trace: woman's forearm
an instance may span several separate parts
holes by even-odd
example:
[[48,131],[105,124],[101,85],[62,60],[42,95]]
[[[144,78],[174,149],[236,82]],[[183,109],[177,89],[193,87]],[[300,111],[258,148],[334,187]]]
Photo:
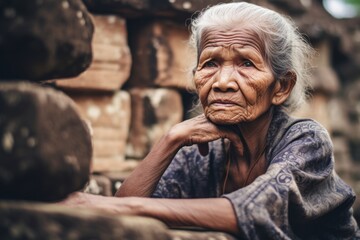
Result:
[[124,182],[114,196],[121,197],[135,196],[140,197],[149,197],[153,192],[159,180],[175,155],[181,146],[180,141],[174,135],[168,134],[163,136],[146,157]]
[[224,198],[192,199],[164,199],[152,198],[130,197],[121,198],[115,197],[107,197],[83,193],[78,192],[73,194],[66,199],[61,204],[79,208],[89,208],[96,209],[107,212],[111,214],[122,215],[134,215],[150,217],[158,219],[171,227],[184,227],[189,226],[194,227],[198,227],[231,233],[236,235],[238,231],[236,216],[231,203],[228,199]]
[[196,199],[155,199],[148,198],[144,199],[139,199],[141,202],[137,215],[147,216],[159,219],[167,224],[171,227],[184,226],[192,226],[226,232],[234,234],[238,234],[238,230],[236,216],[231,203],[228,199],[224,198]]

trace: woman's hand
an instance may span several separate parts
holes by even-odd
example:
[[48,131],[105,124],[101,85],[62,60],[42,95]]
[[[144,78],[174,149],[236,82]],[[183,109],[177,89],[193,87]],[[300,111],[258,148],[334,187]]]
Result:
[[99,210],[103,212],[120,214],[129,215],[138,215],[141,208],[141,202],[139,198],[132,197],[126,198],[121,198],[107,197],[99,195],[95,195],[81,192],[75,192],[70,195],[65,199],[58,203],[57,204],[63,205],[75,208],[84,208],[88,209]]
[[208,120],[204,114],[198,116],[188,120],[182,122],[176,125],[169,131],[168,135],[180,141],[182,146],[189,146],[194,144],[198,144],[199,152],[204,156],[208,154],[208,142],[210,142],[222,138],[228,139],[236,148],[240,152],[242,153],[243,147],[240,136],[240,132],[236,126],[224,125],[216,125]]

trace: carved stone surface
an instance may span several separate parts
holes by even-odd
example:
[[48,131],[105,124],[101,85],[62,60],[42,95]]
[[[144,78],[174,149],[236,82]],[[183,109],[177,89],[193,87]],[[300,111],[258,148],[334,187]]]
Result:
[[188,48],[187,43],[189,37],[189,33],[185,26],[180,25],[167,21],[134,21],[129,24],[130,32],[129,31],[130,40],[130,44],[133,54],[133,62],[131,76],[127,84],[128,87],[152,87],[156,86],[165,87],[175,87],[184,89],[187,88],[191,70],[190,69],[193,65],[190,64],[195,62],[195,57]]
[[112,183],[108,177],[101,175],[95,174],[97,175],[94,174],[90,175],[90,179],[89,182],[84,190],[84,192],[93,194],[97,195],[108,196],[113,196],[114,194],[112,190]]
[[0,202],[0,213],[1,217],[0,226],[0,233],[1,239],[22,240],[32,240],[47,239],[51,240],[64,239],[91,240],[89,239],[104,240],[135,239],[148,240],[169,240],[171,239],[167,232],[166,226],[158,220],[143,217],[127,216],[119,216],[107,214],[101,211],[97,211],[89,209],[75,209],[53,204],[43,204],[7,202]]
[[93,18],[95,26],[94,36],[92,45],[93,49],[93,61],[88,69],[80,75],[76,77],[68,79],[57,80],[56,85],[62,88],[68,89],[83,90],[110,91],[115,91],[120,89],[123,84],[127,81],[130,74],[131,62],[131,56],[127,40],[126,20],[114,15],[94,15]]
[[0,236],[4,239],[18,240],[59,239],[67,239],[88,240],[92,239],[101,240],[118,240],[122,239],[145,240],[207,240],[211,239],[216,240],[236,240],[233,236],[220,232],[213,232],[203,229],[196,229],[194,232],[191,228],[179,230],[168,229],[165,224],[155,219],[146,217],[132,216],[114,215],[90,209],[70,208],[66,206],[51,204],[38,204],[23,202],[12,202],[0,201],[0,213],[1,217],[0,226]]
[[180,95],[177,91],[163,88],[155,89],[143,89],[138,88],[130,90],[132,111],[130,130],[128,141],[126,148],[126,157],[130,159],[141,159],[146,156],[153,144],[157,141],[174,125],[182,120],[183,114],[183,109]]
[[350,147],[353,159],[359,164],[360,162],[360,77],[358,80],[348,85],[345,90],[344,93],[347,110],[347,115],[350,125],[351,130],[347,136],[350,143]]
[[181,230],[170,230],[169,233],[171,236],[173,240],[177,240],[175,239],[182,240],[235,240],[237,239],[233,236],[229,234],[220,232],[212,232],[207,230],[201,229],[203,230],[189,228],[187,229],[185,228]]
[[22,83],[10,83],[2,82],[0,86],[0,199],[16,199],[40,201],[54,201],[64,198],[70,193],[83,188],[88,179],[92,149],[90,135],[87,127],[78,114],[74,103],[64,94],[49,88],[40,87],[34,84]]
[[119,13],[127,17],[132,17],[148,15],[179,17],[183,18],[188,17],[193,13],[202,9],[210,5],[216,4],[220,2],[232,2],[229,0],[220,1],[218,0],[84,0],[84,2],[91,11],[98,12],[104,12]]
[[81,94],[77,93],[68,93],[78,106],[81,115],[91,128],[94,151],[92,171],[94,172],[116,170],[124,170],[127,166],[128,163],[124,162],[125,156],[125,147],[128,136],[130,123],[130,117],[131,113],[130,108],[130,96],[128,92],[124,91],[118,91],[114,93],[107,93],[89,94],[85,93]]
[[46,0],[6,0],[0,2],[0,79],[24,79],[36,81],[62,77],[70,77],[78,75],[88,67],[92,59],[91,42],[93,31],[93,24],[85,7],[80,0],[64,0],[60,1]]
[[338,76],[334,70],[331,66],[331,59],[333,54],[331,46],[329,41],[323,40],[318,43],[313,47],[317,50],[316,56],[313,60],[313,64],[312,75],[310,80],[313,91],[321,92],[326,94],[330,96],[335,94],[339,92],[340,88],[340,82]]

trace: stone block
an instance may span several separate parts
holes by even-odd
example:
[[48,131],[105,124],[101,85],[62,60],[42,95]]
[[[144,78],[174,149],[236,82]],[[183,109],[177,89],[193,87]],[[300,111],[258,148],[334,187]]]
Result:
[[140,20],[129,23],[129,41],[133,56],[133,63],[130,78],[127,83],[127,87],[173,87],[186,89],[191,76],[191,63],[196,60],[194,55],[189,51],[187,43],[189,36],[187,28],[183,25],[179,25],[169,21],[146,21]]
[[0,226],[0,233],[1,239],[22,240],[30,240],[47,239],[52,240],[69,239],[84,239],[88,240],[92,239],[101,240],[136,239],[149,240],[168,240],[172,239],[167,232],[167,227],[161,222],[155,219],[143,217],[131,216],[122,216],[106,213],[92,209],[71,208],[55,204],[38,204],[22,202],[0,202],[0,213],[1,217]]
[[[113,196],[116,192],[120,187],[123,182],[131,173],[134,168],[132,169],[129,168],[128,170],[120,171],[112,171],[104,172],[101,174],[111,180],[112,186],[112,190]],[[127,161],[136,163],[134,164],[137,164],[133,166],[136,167],[139,162],[140,161],[132,160],[133,161],[127,160]]]
[[132,111],[129,137],[126,149],[126,157],[130,159],[140,159],[144,158],[151,148],[153,144],[157,141],[174,125],[183,120],[183,110],[181,96],[176,90],[162,88],[156,89],[147,89],[135,88],[130,90]]
[[178,239],[187,240],[207,240],[211,239],[216,240],[233,240],[237,239],[229,234],[198,228],[194,228],[168,229],[166,225],[157,219],[147,217],[118,215],[107,213],[93,209],[69,208],[70,207],[54,204],[38,204],[23,202],[6,202],[2,201],[0,204],[0,212],[2,221],[0,221],[0,235],[2,239],[21,240],[28,240],[49,239],[53,240],[64,239],[75,239],[118,240],[122,239],[147,240],[174,240]]
[[204,229],[200,231],[200,230],[193,229],[189,228],[188,229],[184,228],[180,230],[174,229],[176,230],[169,230],[168,232],[172,239],[177,240],[175,239],[182,240],[230,240],[234,240],[238,239],[231,235],[226,233],[220,232],[211,231]]
[[55,201],[66,197],[69,193],[82,189],[88,180],[89,176],[92,153],[91,139],[89,129],[80,117],[72,100],[64,94],[51,88],[40,87],[34,84],[22,83],[10,83],[2,82],[0,88],[0,199],[16,199],[38,201]]
[[68,92],[69,96],[75,101],[78,106],[81,115],[91,128],[94,152],[93,157],[93,164],[92,171],[94,172],[116,170],[121,170],[128,165],[124,163],[126,142],[128,137],[131,113],[130,104],[130,96],[128,92],[124,91],[118,91],[114,93],[81,93]]
[[310,118],[315,120],[322,124],[331,134],[332,132],[332,127],[331,122],[329,118],[329,114],[328,107],[329,97],[327,94],[323,94],[323,92],[318,92],[313,94],[311,98],[308,102],[301,106],[301,108],[296,110],[292,115],[302,118]]
[[[360,143],[360,77],[358,80],[351,83],[347,85],[344,91],[344,100],[346,103],[347,111],[348,109],[347,115],[349,119],[351,130],[349,133],[349,138],[353,141]],[[360,154],[358,159],[360,160]]]
[[189,17],[196,11],[202,10],[204,8],[210,5],[213,5],[222,2],[232,2],[228,0],[221,1],[217,0],[151,0],[84,0],[85,3],[90,10],[96,12],[120,13],[123,16],[132,18],[146,15],[155,16],[160,16],[175,17],[185,19]]
[[340,82],[338,77],[331,65],[332,54],[332,47],[329,41],[325,40],[320,42],[315,46],[317,53],[313,61],[312,67],[314,66],[312,70],[311,84],[314,91],[319,91],[329,95],[333,95],[337,93],[340,89]]
[[91,42],[93,33],[93,24],[86,8],[83,4],[81,0],[64,0],[60,1],[46,0],[28,0],[26,1],[18,0],[12,1],[0,1],[0,8],[0,80],[19,79],[23,79],[35,81],[59,78],[73,77],[84,71],[90,65],[92,58]]
[[58,87],[66,89],[81,90],[115,91],[120,89],[122,85],[126,82],[129,77],[131,65],[131,56],[127,41],[127,36],[126,23],[124,19],[113,15],[94,15],[93,19],[95,26],[94,36],[92,45],[94,57],[89,69],[80,75],[74,78],[56,80],[55,83]]
[[344,99],[337,97],[336,98],[332,98],[328,103],[326,107],[328,108],[326,108],[329,113],[329,121],[333,135],[340,136],[344,136],[349,137],[347,136],[351,135],[354,130],[352,127],[348,117],[349,107],[350,107],[348,103]]
[[112,188],[112,184],[110,180],[110,179],[105,176],[96,174],[91,174],[89,182],[84,190],[84,192],[96,195],[109,196],[113,196]]

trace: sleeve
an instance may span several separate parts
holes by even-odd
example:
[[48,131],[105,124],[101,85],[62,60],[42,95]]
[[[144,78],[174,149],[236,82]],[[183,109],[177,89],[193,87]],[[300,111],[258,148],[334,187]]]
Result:
[[191,182],[189,171],[190,171],[188,160],[191,155],[192,154],[188,152],[194,152],[193,146],[189,147],[186,147],[179,150],[159,181],[155,190],[151,197],[156,198],[188,198],[190,194],[190,190]]
[[232,204],[237,217],[239,230],[243,239],[349,239],[356,230],[357,226],[352,217],[351,206],[355,197],[353,191],[336,174],[333,169],[334,164],[331,140],[325,129],[315,122],[297,123],[289,129],[270,155],[270,164],[265,174],[261,175],[252,183],[244,188],[223,196],[229,199]]

